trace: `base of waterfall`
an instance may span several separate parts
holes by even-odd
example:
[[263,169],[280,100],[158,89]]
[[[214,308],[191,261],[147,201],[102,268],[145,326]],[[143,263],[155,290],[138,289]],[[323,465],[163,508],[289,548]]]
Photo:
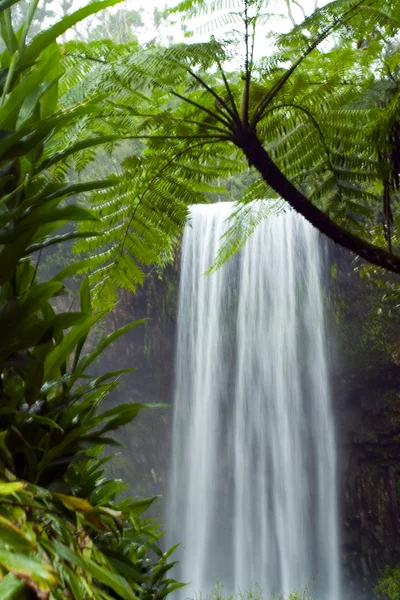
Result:
[[[170,543],[181,542],[174,576],[192,585],[179,596],[187,599],[193,590],[209,591],[218,579],[225,582],[227,590],[247,590],[256,581],[266,598],[277,592],[286,598],[310,582],[313,596],[319,600],[340,600],[339,536],[338,532],[335,428],[332,414],[329,381],[331,361],[324,281],[329,269],[325,259],[325,246],[318,233],[302,217],[290,210],[263,220],[238,254],[215,272],[205,276],[217,253],[234,207],[230,202],[192,207],[182,244],[176,361],[172,459],[167,502],[166,526]],[[264,204],[260,200],[251,207],[256,213]]]
[[217,582],[215,586],[208,592],[195,592],[191,593],[187,596],[187,600],[318,600],[318,598],[313,597],[308,587],[307,586],[299,590],[294,590],[286,596],[277,593],[271,596],[266,597],[262,591],[255,585],[246,590],[238,590],[237,592],[229,593],[221,582]]

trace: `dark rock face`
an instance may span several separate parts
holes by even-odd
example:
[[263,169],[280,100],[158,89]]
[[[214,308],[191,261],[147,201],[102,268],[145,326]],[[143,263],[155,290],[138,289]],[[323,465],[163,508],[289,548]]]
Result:
[[351,590],[362,596],[370,597],[380,571],[387,565],[393,565],[400,560],[400,406],[392,398],[395,388],[400,389],[400,366],[391,365],[357,383],[353,381],[344,395],[338,394],[339,401],[335,408],[339,438],[340,494],[344,573]]
[[[115,478],[121,478],[128,483],[128,494],[145,498],[163,495],[166,490],[169,457],[170,453],[174,368],[178,273],[177,266],[173,264],[161,277],[156,273],[151,273],[135,296],[126,292],[120,293],[118,304],[110,318],[107,328],[111,331],[134,320],[145,318],[145,322],[132,329],[111,346],[106,358],[115,368],[134,368],[135,372],[124,375],[119,386],[109,400],[111,405],[129,402],[165,405],[156,408],[141,410],[133,423],[118,432],[118,441],[123,445],[111,462],[109,475]],[[161,517],[163,512],[163,504],[161,499],[154,503],[148,516]],[[108,365],[102,364],[102,369],[106,369]]]
[[388,306],[382,305],[383,292],[373,285],[363,282],[353,272],[345,256],[342,260],[336,283],[330,284],[333,311],[335,315],[337,370],[332,382],[334,415],[337,425],[339,477],[339,495],[341,522],[343,569],[349,599],[374,598],[373,589],[382,570],[386,565],[393,566],[400,561],[400,363],[399,358],[400,336],[400,318],[388,318]]

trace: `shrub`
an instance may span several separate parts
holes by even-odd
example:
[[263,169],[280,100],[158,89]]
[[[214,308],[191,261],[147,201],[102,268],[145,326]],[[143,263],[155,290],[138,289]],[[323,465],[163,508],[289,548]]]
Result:
[[[125,369],[95,376],[88,371],[104,349],[118,337],[140,322],[131,323],[100,340],[94,347],[87,348],[87,340],[92,327],[107,315],[103,312],[94,312],[88,278],[83,279],[80,289],[80,311],[55,311],[58,297],[66,292],[63,281],[80,270],[76,264],[68,266],[48,281],[38,282],[37,273],[41,250],[87,234],[76,230],[70,223],[83,223],[94,218],[90,212],[65,200],[74,194],[114,186],[115,180],[69,183],[58,169],[66,155],[53,147],[54,136],[62,131],[69,140],[68,128],[74,129],[82,118],[100,110],[94,99],[58,110],[58,83],[62,75],[61,52],[55,39],[84,17],[117,2],[113,0],[100,0],[78,10],[27,42],[29,27],[37,2],[31,2],[25,25],[16,33],[12,27],[10,7],[16,0],[4,0],[0,5],[0,29],[5,49],[1,55],[0,92],[0,397],[0,596],[2,600],[36,599],[43,600],[87,599],[160,600],[182,585],[167,577],[172,549],[163,554],[158,545],[160,534],[157,525],[141,516],[153,500],[116,499],[124,484],[104,477],[102,466],[109,458],[100,456],[105,445],[116,444],[110,433],[134,419],[143,405],[129,403],[101,412],[102,401],[116,386]],[[76,153],[88,146],[96,146],[97,139],[66,151]],[[60,233],[66,222],[68,231]]]

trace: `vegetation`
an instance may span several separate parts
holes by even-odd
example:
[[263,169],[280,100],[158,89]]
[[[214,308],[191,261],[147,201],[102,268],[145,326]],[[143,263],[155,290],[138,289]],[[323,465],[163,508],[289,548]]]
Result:
[[[242,192],[215,269],[240,248],[260,220],[290,205],[328,237],[380,269],[400,273],[398,189],[400,173],[399,111],[400,55],[398,48],[400,5],[398,0],[337,0],[317,10],[287,34],[276,37],[269,57],[256,57],[256,33],[266,20],[266,1],[238,0],[233,12],[226,8],[223,19],[242,31],[200,43],[139,46],[135,29],[142,27],[140,12],[124,10],[92,22],[96,25],[70,40],[66,32],[120,0],[97,0],[72,13],[70,0],[63,2],[64,17],[56,22],[51,1],[40,7],[37,0],[1,0],[0,5],[1,60],[0,87],[0,583],[0,598],[162,599],[181,585],[168,577],[171,550],[161,553],[158,527],[140,516],[152,501],[117,500],[123,484],[103,477],[104,445],[116,444],[110,433],[134,419],[144,405],[128,402],[101,413],[102,400],[115,388],[125,369],[95,376],[91,370],[104,348],[139,322],[130,323],[95,343],[89,334],[115,304],[119,287],[134,293],[151,265],[164,265],[172,260],[190,205],[216,197],[227,187]],[[71,248],[76,256],[59,271],[43,277],[43,258],[49,249]],[[204,10],[206,1],[186,0],[175,9],[193,16]],[[251,202],[259,197],[274,200],[255,214]],[[381,286],[396,294],[398,285],[381,277]],[[79,310],[69,310],[79,282]],[[44,31],[39,26],[46,17],[54,24]],[[381,583],[379,590],[391,594],[388,584]],[[220,600],[219,587],[211,599]]]
[[[236,593],[228,594],[224,593],[223,586],[219,581],[214,588],[208,593],[204,595],[200,594],[195,596],[195,600],[264,600],[264,594],[258,587],[254,586],[245,591],[239,591]],[[270,598],[270,600],[312,600],[307,587],[302,590],[294,591],[290,593],[287,597],[281,595]]]
[[382,597],[387,598],[390,600],[397,600],[400,596],[400,566],[396,566],[398,567],[392,568],[387,567],[382,575],[379,580],[377,585],[374,590],[375,594],[378,598]]
[[61,163],[71,151],[78,158],[80,151],[104,142],[95,138],[62,152],[59,147],[61,136],[72,139],[80,121],[99,114],[98,98],[90,98],[60,109],[58,96],[65,82],[61,50],[56,41],[67,29],[87,16],[113,4],[116,0],[105,0],[93,3],[71,14],[29,40],[28,32],[38,2],[31,3],[26,19],[18,32],[12,28],[10,1],[0,3],[0,25],[5,48],[2,55],[0,118],[2,133],[0,144],[1,195],[0,206],[0,596],[3,600],[74,598],[111,599],[162,598],[181,585],[167,577],[172,549],[163,554],[157,545],[160,534],[157,525],[140,517],[154,499],[138,501],[132,497],[118,502],[117,495],[126,487],[122,482],[104,478],[103,467],[110,457],[101,455],[105,445],[116,444],[110,433],[134,419],[143,405],[130,402],[101,413],[102,400],[118,385],[119,378],[128,368],[96,376],[91,373],[95,360],[115,339],[141,322],[129,323],[95,343],[88,341],[92,327],[107,315],[94,309],[88,278],[83,278],[79,291],[80,309],[75,312],[63,309],[67,295],[64,279],[80,270],[76,264],[69,265],[49,280],[38,282],[38,271],[42,250],[92,233],[77,232],[72,223],[84,224],[96,218],[91,212],[68,200],[80,193],[113,188],[117,178],[81,182],[69,181]]
[[[110,95],[108,128],[124,131],[125,135],[147,140],[146,152],[140,158],[136,154],[126,159],[125,166],[137,186],[138,210],[147,205],[169,211],[171,218],[180,220],[177,201],[196,202],[199,191],[222,176],[255,168],[258,178],[244,194],[241,203],[245,205],[254,198],[279,196],[331,239],[373,264],[400,273],[400,262],[396,255],[397,149],[397,87],[398,57],[396,35],[399,25],[397,3],[384,0],[335,1],[318,10],[288,34],[278,37],[273,55],[256,60],[254,54],[256,27],[265,20],[264,3],[257,0],[242,0],[229,16],[244,33],[238,38],[233,35],[224,43],[212,38],[209,42],[158,47],[127,53],[126,48],[114,48],[108,52],[104,67],[99,70],[98,61],[105,51],[97,44],[86,48],[86,61],[76,68],[87,90],[88,71],[92,72],[92,83]],[[124,240],[131,235],[131,224],[121,217],[128,206],[112,199],[110,224],[121,232],[115,236],[119,250],[126,248]],[[182,10],[195,12],[202,9],[205,2],[185,2],[179,6]],[[223,251],[225,260],[243,241],[243,236]],[[239,54],[240,72],[232,72],[232,62]]]

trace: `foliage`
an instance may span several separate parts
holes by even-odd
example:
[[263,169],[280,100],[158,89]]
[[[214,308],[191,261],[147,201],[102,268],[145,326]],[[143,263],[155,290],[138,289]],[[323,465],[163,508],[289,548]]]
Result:
[[[263,197],[279,195],[328,237],[378,267],[400,272],[400,260],[395,253],[398,243],[396,232],[398,193],[398,89],[399,58],[397,36],[400,12],[397,0],[336,0],[317,10],[287,34],[277,37],[273,53],[258,60],[254,55],[256,28],[266,20],[265,3],[260,0],[239,0],[232,11],[226,8],[226,22],[242,28],[242,35],[233,32],[220,42],[213,36],[208,43],[180,44],[167,48],[160,47],[129,53],[126,48],[114,48],[107,56],[102,67],[79,64],[76,71],[76,83],[84,79],[87,90],[87,71],[91,71],[96,87],[109,95],[109,126],[137,139],[147,139],[145,155],[126,159],[125,166],[137,180],[149,204],[160,203],[161,211],[175,206],[177,198],[186,202],[198,201],[198,193],[218,179],[254,167],[264,185]],[[129,238],[131,225],[112,216],[111,226],[122,229],[118,248],[124,247],[125,232]],[[177,9],[195,12],[208,6],[206,2],[184,0]],[[242,62],[239,72],[232,72],[233,61]],[[242,200],[258,199],[249,189]],[[89,250],[92,243],[81,242],[78,249]],[[183,205],[177,215],[180,222],[185,209]],[[87,49],[96,58],[97,46]]]
[[[105,460],[89,456],[84,460],[78,461],[66,476],[66,485],[85,494],[88,499],[58,492],[19,481],[5,481],[0,484],[0,564],[3,577],[0,583],[1,599],[30,598],[29,589],[39,599],[71,597],[80,600],[84,598],[101,599],[120,598],[131,600],[138,598],[156,598],[161,600],[177,585],[164,578],[164,574],[170,567],[168,560],[172,549],[163,555],[155,543],[160,535],[155,524],[141,520],[140,515],[152,501],[135,501],[128,499],[119,503],[115,501],[115,494],[120,491],[122,484],[117,481],[108,481],[102,477],[101,463]],[[158,560],[151,563],[148,554],[150,548],[158,554]]]
[[[106,480],[101,467],[109,458],[99,456],[105,444],[117,444],[109,434],[132,420],[144,406],[130,402],[102,412],[101,403],[127,369],[95,376],[91,371],[99,355],[116,339],[140,322],[129,323],[94,344],[89,339],[92,326],[108,315],[95,309],[87,276],[80,285],[80,311],[62,310],[68,293],[62,281],[80,270],[76,264],[70,265],[50,279],[39,283],[37,275],[41,252],[46,248],[74,239],[93,235],[92,231],[77,231],[73,223],[85,225],[97,219],[92,213],[69,200],[77,194],[115,188],[118,182],[116,177],[91,181],[67,181],[63,162],[67,156],[104,143],[103,139],[93,138],[77,146],[70,142],[83,119],[97,117],[101,109],[97,95],[60,109],[58,100],[63,81],[62,53],[55,39],[81,19],[113,4],[116,0],[105,0],[92,3],[71,14],[27,42],[29,27],[37,3],[33,3],[22,29],[13,31],[9,2],[0,3],[0,27],[6,48],[1,56],[3,70],[0,75],[0,186],[0,598],[5,599],[37,598],[41,600],[64,598],[120,599],[151,598],[161,600],[180,585],[167,577],[172,549],[163,555],[157,544],[160,533],[156,525],[139,517],[154,500],[138,501],[131,498],[120,502],[115,498],[125,487],[120,481]],[[61,136],[70,141],[67,149],[60,150]]]
[[[174,180],[159,177],[151,169],[158,164],[155,157],[142,157],[140,144],[130,145],[136,154],[128,157],[121,167],[119,159],[113,161],[111,170],[100,181],[91,164],[96,165],[96,151],[99,147],[123,160],[124,153],[118,155],[118,146],[128,134],[126,127],[118,127],[112,116],[119,108],[105,103],[105,96],[112,93],[100,89],[96,82],[102,63],[137,50],[137,42],[119,46],[110,41],[94,42],[87,46],[81,42],[70,42],[61,47],[55,42],[67,29],[103,8],[116,4],[120,0],[100,0],[65,16],[62,20],[31,39],[28,33],[35,14],[36,2],[32,5],[25,24],[18,32],[13,30],[10,8],[2,12],[5,49],[2,56],[2,102],[0,124],[5,133],[2,143],[3,190],[10,195],[0,209],[10,215],[0,216],[0,242],[8,240],[1,257],[8,278],[16,264],[12,257],[18,246],[26,248],[26,254],[36,256],[43,249],[70,240],[82,240],[75,247],[75,253],[82,253],[74,266],[70,265],[68,275],[88,271],[94,305],[104,309],[114,305],[118,286],[133,292],[144,279],[145,270],[153,263],[165,264],[170,258],[187,215],[187,204],[204,199],[194,185],[186,183],[182,177]],[[79,91],[76,84],[80,77],[86,78]],[[91,212],[85,211],[78,204],[93,207]],[[94,182],[87,178],[88,171],[92,174]],[[79,222],[77,229],[72,228],[72,222]],[[54,234],[62,226],[61,232]]]
[[[226,595],[223,584],[221,582],[217,582],[216,586],[211,591],[204,595],[200,593],[195,595],[195,600],[264,600],[264,594],[257,586],[253,586],[249,589],[245,591],[240,591]],[[303,589],[291,592],[287,597],[282,595],[274,596],[269,600],[312,600],[307,587]]]
[[389,598],[389,600],[398,600],[400,596],[400,567],[399,565],[393,568],[386,567],[376,586],[374,590],[375,595],[379,598],[380,597]]

